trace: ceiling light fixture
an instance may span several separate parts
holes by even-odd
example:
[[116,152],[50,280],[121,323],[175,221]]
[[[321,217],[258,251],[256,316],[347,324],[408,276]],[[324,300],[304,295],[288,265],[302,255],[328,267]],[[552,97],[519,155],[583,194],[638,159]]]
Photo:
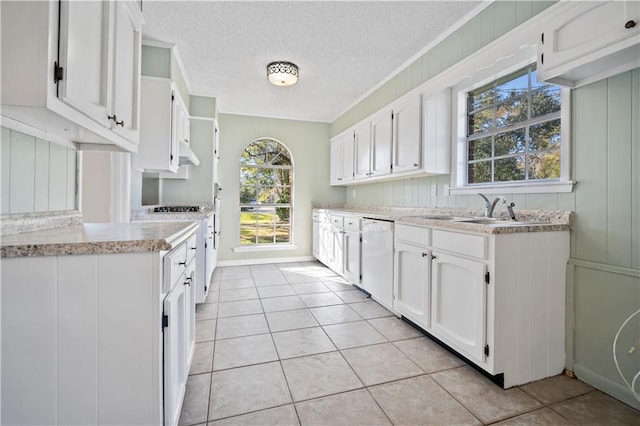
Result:
[[296,84],[298,80],[298,66],[290,62],[284,61],[276,61],[268,64],[267,67],[267,79],[273,84],[277,86],[290,86]]

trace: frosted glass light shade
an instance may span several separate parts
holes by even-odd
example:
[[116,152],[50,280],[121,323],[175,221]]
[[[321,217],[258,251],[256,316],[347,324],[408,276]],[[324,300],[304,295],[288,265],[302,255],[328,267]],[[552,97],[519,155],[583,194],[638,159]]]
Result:
[[267,79],[273,84],[277,86],[290,86],[297,83],[298,79],[298,67],[294,63],[283,61],[278,61],[267,64]]

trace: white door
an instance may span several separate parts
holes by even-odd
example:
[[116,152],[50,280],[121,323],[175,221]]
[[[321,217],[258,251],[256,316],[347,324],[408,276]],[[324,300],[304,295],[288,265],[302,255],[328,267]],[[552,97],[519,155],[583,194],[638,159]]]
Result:
[[379,176],[386,175],[391,173],[392,155],[392,121],[391,116],[392,112],[388,109],[377,114],[371,118],[371,176]]
[[108,79],[110,75],[111,57],[112,53],[109,49],[110,31],[110,22],[112,18],[111,1],[60,1],[60,64],[63,68],[63,75],[58,88],[58,96],[61,100],[89,117],[106,126],[110,125],[108,117]]
[[484,349],[486,342],[486,288],[485,275],[487,268],[485,264],[458,257],[440,253],[434,251],[432,262],[432,308],[431,332],[445,342],[461,352],[467,357],[480,362],[484,361]]
[[394,145],[393,156],[393,172],[396,173],[421,169],[422,154],[421,119],[421,99],[420,95],[416,95],[399,104],[394,108],[393,119],[393,141]]
[[109,111],[115,118],[112,122],[115,131],[134,143],[139,143],[139,107],[140,57],[140,34],[134,23],[133,17],[129,13],[129,6],[124,2],[116,2],[114,43],[113,48],[114,63],[113,84],[113,100]]
[[360,284],[360,270],[361,254],[360,233],[355,231],[344,231],[344,278],[351,283],[356,284]]
[[423,248],[400,242],[395,243],[395,268],[394,291],[395,295],[394,304],[394,309],[418,325],[426,329],[430,328],[430,273],[431,253],[429,249]]
[[367,121],[355,128],[354,154],[355,159],[354,180],[362,179],[370,177],[371,150],[371,125],[369,121]]
[[164,406],[165,424],[177,425],[186,384],[186,363],[187,359],[186,346],[187,331],[186,326],[186,298],[185,287],[181,280],[167,296],[164,301],[165,326],[163,330],[164,336]]

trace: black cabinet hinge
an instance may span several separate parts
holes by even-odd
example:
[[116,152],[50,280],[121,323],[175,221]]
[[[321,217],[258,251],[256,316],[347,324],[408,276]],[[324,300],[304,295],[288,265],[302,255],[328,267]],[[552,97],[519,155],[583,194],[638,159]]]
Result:
[[362,274],[359,275],[359,279],[361,282],[362,278]]
[[544,65],[544,53],[542,53],[541,56],[541,64]]
[[541,43],[544,44],[544,33],[545,32],[541,33]]
[[172,92],[171,99],[171,101],[174,101],[175,100],[175,96]]
[[360,235],[359,240],[362,244],[363,238],[362,240],[362,236],[361,237]]
[[394,118],[394,114],[392,111],[391,116],[392,121]]
[[173,161],[174,157],[174,156],[172,153],[170,156],[170,160]]
[[64,79],[64,68],[60,66],[59,66],[58,62],[54,62],[54,70],[53,75],[54,83],[56,83],[56,84]]
[[167,327],[168,327],[168,315],[164,314],[163,313],[162,320],[162,327],[163,329]]
[[491,273],[487,272],[485,274],[485,281],[488,285],[490,282],[490,274]]
[[484,355],[488,357],[490,352],[489,351],[489,345],[485,345],[484,350]]

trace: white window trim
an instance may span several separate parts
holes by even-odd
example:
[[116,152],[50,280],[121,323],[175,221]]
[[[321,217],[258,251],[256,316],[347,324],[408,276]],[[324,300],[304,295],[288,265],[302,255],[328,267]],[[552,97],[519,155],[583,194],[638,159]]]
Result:
[[298,247],[293,244],[284,243],[279,244],[263,244],[243,245],[232,248],[233,251],[237,253],[240,252],[250,252],[273,251],[298,250]]
[[561,114],[561,175],[558,181],[542,181],[495,183],[484,185],[466,185],[466,93],[536,62],[537,56],[537,41],[539,34],[540,22],[547,18],[551,12],[546,10],[463,60],[432,80],[428,84],[452,85],[452,117],[451,172],[449,190],[444,192],[453,195],[459,195],[483,193],[555,193],[572,192],[575,182],[571,180],[571,120],[570,89],[561,88],[562,107]]

